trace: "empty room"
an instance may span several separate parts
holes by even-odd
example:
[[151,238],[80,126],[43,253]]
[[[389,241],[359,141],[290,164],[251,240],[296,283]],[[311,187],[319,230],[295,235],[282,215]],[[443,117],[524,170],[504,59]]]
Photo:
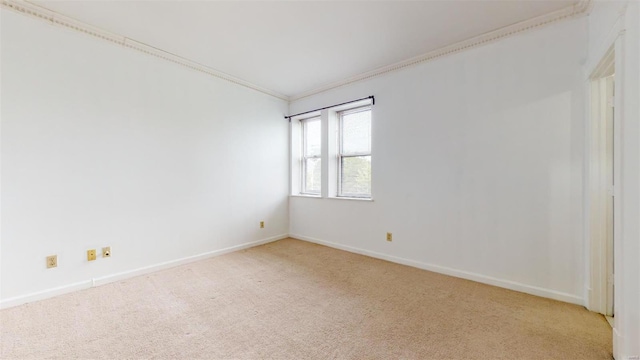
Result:
[[559,0],[360,1],[202,1],[0,0],[0,359],[597,359],[640,360],[640,1]]

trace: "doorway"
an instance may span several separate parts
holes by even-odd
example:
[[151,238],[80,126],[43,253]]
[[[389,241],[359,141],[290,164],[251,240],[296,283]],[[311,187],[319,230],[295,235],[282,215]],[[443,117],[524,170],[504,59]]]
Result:
[[589,309],[607,316],[610,323],[613,327],[615,309],[614,304],[614,255],[616,227],[615,215],[616,203],[616,139],[617,135],[615,119],[615,53],[612,47],[603,58],[590,77],[591,86],[590,91],[591,99],[590,120],[588,128],[589,136],[588,189],[589,233],[591,256],[589,299]]

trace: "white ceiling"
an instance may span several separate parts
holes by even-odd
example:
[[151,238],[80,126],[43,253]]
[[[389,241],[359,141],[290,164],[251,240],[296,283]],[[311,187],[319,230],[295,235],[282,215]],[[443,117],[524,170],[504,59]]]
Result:
[[291,96],[371,70],[426,53],[444,46],[572,5],[576,0],[529,1],[513,0],[505,1],[234,1],[30,1],[36,4],[87,23],[167,51],[276,92]]

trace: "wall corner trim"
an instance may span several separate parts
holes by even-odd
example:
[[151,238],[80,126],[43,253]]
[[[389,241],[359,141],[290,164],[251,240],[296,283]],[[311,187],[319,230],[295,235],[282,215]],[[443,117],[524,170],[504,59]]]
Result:
[[491,277],[476,273],[454,269],[437,265],[422,262],[403,258],[349,246],[305,236],[297,234],[290,234],[289,237],[299,240],[310,242],[350,252],[375,258],[413,267],[442,274],[464,279],[486,284],[520,292],[560,301],[584,306],[584,299],[578,296],[566,293],[525,284],[513,281]]

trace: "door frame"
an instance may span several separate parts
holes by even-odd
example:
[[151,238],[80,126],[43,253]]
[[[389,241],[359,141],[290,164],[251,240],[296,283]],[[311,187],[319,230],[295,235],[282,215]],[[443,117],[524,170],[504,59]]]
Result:
[[[622,134],[621,130],[622,118],[623,60],[623,33],[620,18],[605,43],[606,46],[599,51],[600,56],[592,58],[593,62],[586,69],[587,85],[587,101],[585,131],[585,163],[584,206],[586,259],[587,271],[585,305],[589,310],[610,316],[615,304],[619,301],[620,285],[620,277],[615,270],[613,276],[609,276],[613,268],[621,269],[621,220],[622,208],[620,198],[621,188]],[[606,131],[603,115],[605,111],[603,102],[606,78],[614,68],[615,73],[614,96],[613,152],[614,186],[610,188],[603,169],[606,159]],[[605,234],[607,230],[606,217],[607,206],[606,197],[614,196],[613,239],[614,249],[607,243]],[[616,284],[614,295],[609,290],[608,281]]]
[[[611,189],[608,179],[608,167],[609,155],[607,151],[607,113],[611,105],[607,100],[607,79],[615,70],[615,47],[610,47],[590,75],[589,80],[589,103],[587,127],[587,137],[586,188],[587,202],[586,206],[587,214],[586,220],[588,224],[587,229],[590,257],[588,306],[589,310],[608,315],[613,315],[611,311],[613,307],[609,289],[613,281],[612,272],[614,257],[612,251],[611,241],[615,242],[615,215],[614,219],[613,240],[609,235],[611,225],[607,223],[608,212],[612,210],[607,205],[611,196],[615,194],[615,186]],[[620,179],[616,176],[615,157],[616,132],[614,124],[614,179]]]

